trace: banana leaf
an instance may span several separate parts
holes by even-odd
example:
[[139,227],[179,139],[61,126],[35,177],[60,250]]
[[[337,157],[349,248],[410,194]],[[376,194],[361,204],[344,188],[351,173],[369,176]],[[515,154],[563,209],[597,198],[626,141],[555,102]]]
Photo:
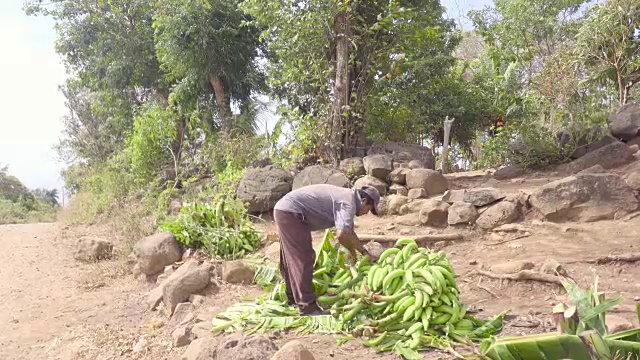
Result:
[[480,350],[482,354],[492,360],[557,360],[562,359],[587,360],[591,358],[586,346],[578,336],[555,333],[547,333],[519,337],[493,338],[483,341]]
[[484,322],[474,317],[468,315],[467,317],[475,323],[473,324],[480,325],[471,332],[465,336],[471,340],[480,340],[485,339],[498,332],[502,330],[504,319],[508,313],[508,310],[502,313],[497,315],[489,321]]

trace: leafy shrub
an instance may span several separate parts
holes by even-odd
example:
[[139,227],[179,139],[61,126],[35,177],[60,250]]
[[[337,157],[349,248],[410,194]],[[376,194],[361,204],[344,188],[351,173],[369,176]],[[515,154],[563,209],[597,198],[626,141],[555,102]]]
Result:
[[204,248],[212,256],[222,258],[237,258],[242,257],[246,254],[254,251],[261,241],[261,235],[251,222],[241,201],[223,197],[212,203],[208,202],[194,202],[183,207],[176,219],[166,222],[160,227],[164,230],[172,232],[178,241],[191,248]]
[[482,142],[480,159],[476,165],[477,168],[486,168],[497,167],[504,164],[515,164],[527,169],[537,169],[564,163],[570,161],[570,154],[575,150],[575,146],[560,147],[556,137],[550,129],[534,124],[523,124],[517,127],[511,126],[499,128],[494,136],[486,139]]
[[20,202],[14,202],[0,197],[0,225],[7,224],[35,223],[42,222],[51,222],[55,221],[57,209],[58,208],[42,202],[36,202],[32,203],[28,206]]

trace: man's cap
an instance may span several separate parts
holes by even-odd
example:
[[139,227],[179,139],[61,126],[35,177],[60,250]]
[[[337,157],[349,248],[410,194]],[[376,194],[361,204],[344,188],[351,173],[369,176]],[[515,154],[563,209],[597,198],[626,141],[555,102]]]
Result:
[[379,206],[380,200],[380,195],[378,190],[374,187],[365,185],[361,189],[373,202],[373,207],[371,211],[374,215],[378,215]]

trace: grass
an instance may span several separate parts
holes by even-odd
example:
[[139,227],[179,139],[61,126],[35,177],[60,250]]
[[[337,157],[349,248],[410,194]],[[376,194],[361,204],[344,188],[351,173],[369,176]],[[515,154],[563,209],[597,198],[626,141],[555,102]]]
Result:
[[44,222],[54,222],[56,218],[57,209],[51,206],[47,206],[41,205],[34,209],[29,209],[20,203],[11,201],[1,198],[0,199],[0,225],[9,224],[43,223]]

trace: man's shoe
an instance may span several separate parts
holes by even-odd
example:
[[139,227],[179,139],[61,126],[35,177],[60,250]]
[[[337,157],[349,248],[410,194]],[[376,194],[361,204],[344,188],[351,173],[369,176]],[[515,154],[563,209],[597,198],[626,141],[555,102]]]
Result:
[[318,309],[311,311],[313,312],[307,313],[302,313],[299,315],[304,316],[318,316],[329,315],[331,314],[329,311],[318,308]]

